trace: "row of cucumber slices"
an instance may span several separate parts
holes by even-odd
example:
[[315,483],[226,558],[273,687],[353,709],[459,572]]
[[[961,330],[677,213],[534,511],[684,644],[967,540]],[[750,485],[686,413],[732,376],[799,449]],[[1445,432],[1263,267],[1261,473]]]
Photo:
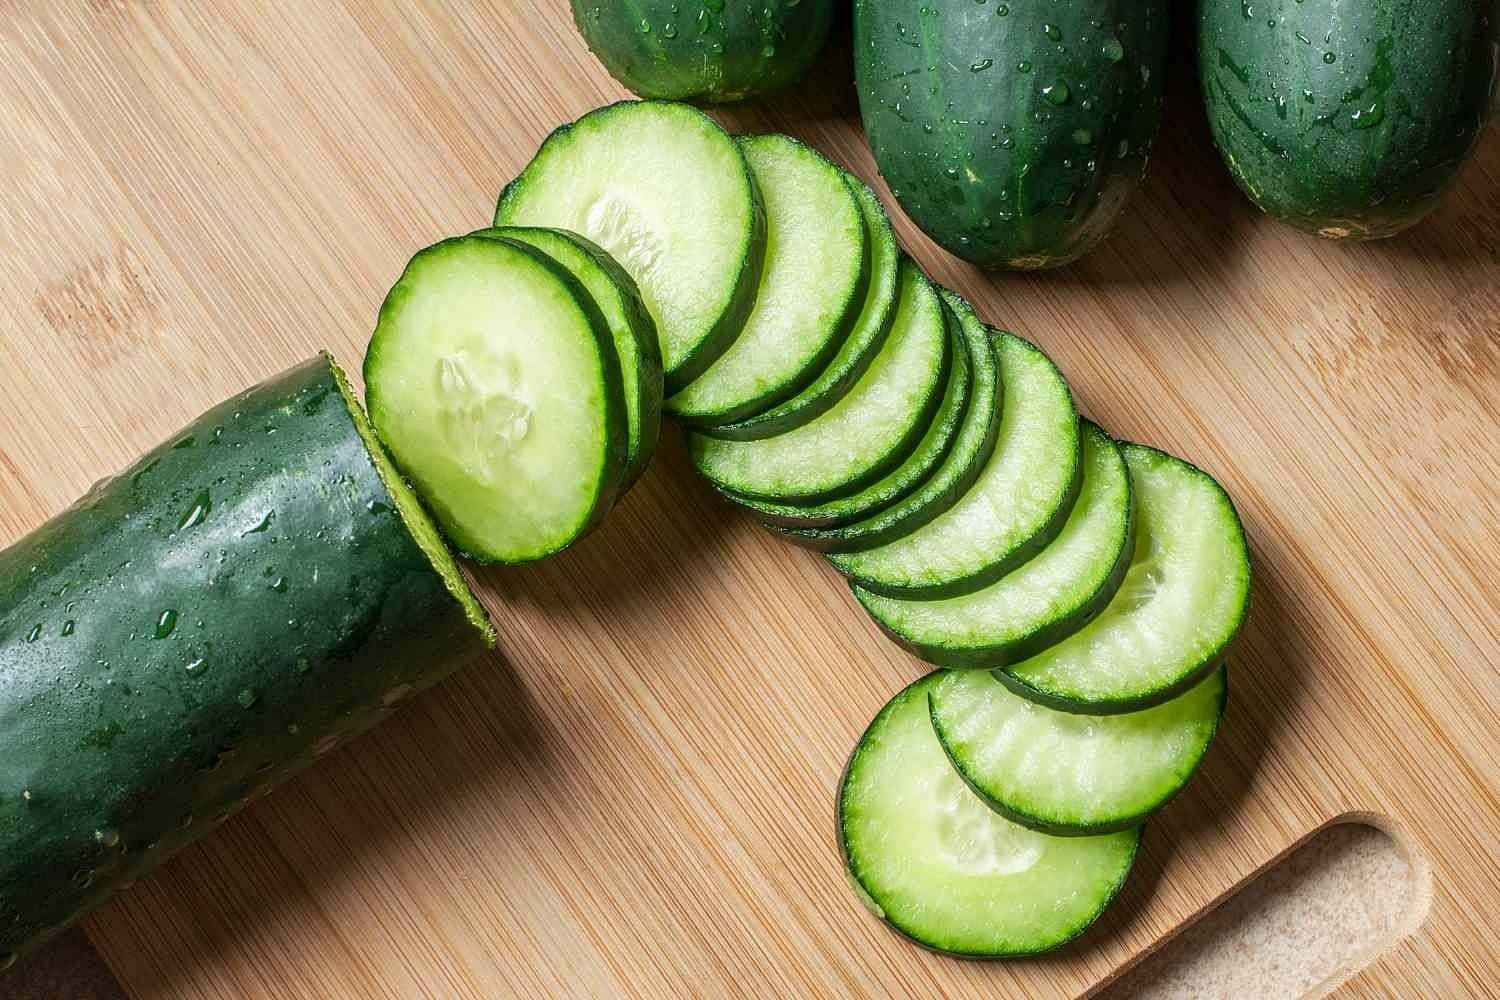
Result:
[[933,284],[899,248],[881,203],[867,185],[788,136],[730,137],[705,115],[677,103],[627,102],[600,109],[555,132],[500,197],[493,227],[420,252],[387,299],[364,366],[371,416],[390,450],[455,544],[479,560],[525,561],[558,551],[593,526],[647,463],[662,410],[684,425],[693,464],[721,492],[789,541],[826,553],[870,615],[893,639],[940,668],[899,693],[879,714],[855,749],[839,791],[838,824],[848,872],[866,903],[900,931],[929,947],[973,956],[1037,953],[1070,938],[1097,917],[1130,870],[1142,821],[1184,785],[1208,747],[1226,702],[1224,652],[1246,613],[1251,569],[1235,507],[1208,474],[1152,448],[1117,441],[1077,413],[1065,378],[1035,345],[986,325],[962,298]]

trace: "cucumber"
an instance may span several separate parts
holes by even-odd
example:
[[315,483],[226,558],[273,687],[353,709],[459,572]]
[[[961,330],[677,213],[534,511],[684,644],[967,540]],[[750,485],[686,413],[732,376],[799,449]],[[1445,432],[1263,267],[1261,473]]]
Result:
[[936,599],[970,593],[997,581],[1046,546],[1063,528],[1081,481],[1079,421],[1066,382],[1051,361],[1037,348],[1016,336],[997,332],[1004,405],[994,450],[971,486],[952,507],[908,534],[874,548],[829,555],[831,563],[858,585],[874,593],[912,599]]
[[1199,2],[1198,54],[1202,91],[1216,144],[1237,183],[1261,209],[1300,229],[1331,238],[1368,239],[1390,236],[1416,223],[1439,203],[1477,147],[1492,109],[1497,65],[1495,34],[1500,11],[1491,0],[1368,0],[1359,4],[1327,0],[1261,0],[1251,18],[1231,3]]
[[860,207],[869,248],[868,286],[860,313],[833,359],[813,383],[792,398],[763,413],[735,423],[703,428],[703,434],[734,440],[754,440],[779,434],[819,417],[844,397],[855,385],[877,355],[892,325],[897,301],[900,252],[888,217],[876,194],[854,175],[845,172],[845,177]]
[[1134,713],[1108,716],[1087,716],[1056,711],[1017,696],[986,671],[947,671],[929,692],[932,725],[951,762],[970,787],[993,808],[1015,822],[1054,835],[1104,834],[1137,826],[1176,794],[1193,774],[1215,735],[1227,698],[1226,669],[1220,668],[1188,691],[1163,704]]
[[666,401],[666,408],[682,422],[695,425],[728,423],[758,414],[796,395],[813,381],[837,351],[858,316],[868,284],[869,251],[863,215],[843,172],[815,151],[787,136],[772,134],[738,139],[758,191],[766,218],[766,252],[756,301],[737,339],[702,375]]
[[[928,0],[919,8],[883,0],[855,0],[854,53],[860,106],[875,158],[894,195],[916,223],[950,252],[982,266],[1030,269],[1063,265],[1088,251],[1110,232],[1142,175],[1160,116],[1169,27],[1168,0],[1073,0],[1067,3],[977,3],[972,0]],[[1240,7],[1218,2],[1217,7],[1240,16]]]
[[495,226],[555,227],[581,234],[609,252],[634,280],[658,329],[667,392],[674,392],[704,372],[734,341],[752,308],[763,262],[766,223],[740,146],[708,117],[686,105],[657,102],[621,102],[594,111],[552,133],[525,169],[500,192],[494,222]]
[[935,289],[910,260],[903,257],[897,315],[885,345],[856,388],[828,412],[801,427],[763,440],[731,441],[689,432],[689,453],[698,471],[719,489],[751,498],[816,501],[853,493],[901,463],[919,443],[947,389],[951,365],[958,364],[967,378],[967,357],[954,349],[957,333],[949,325],[946,310]]
[[1251,578],[1249,557],[1242,526],[1231,500],[1212,477],[1181,460],[1140,444],[1123,444],[1122,451],[1129,471],[1135,510],[1135,540],[1131,564],[1115,596],[1096,619],[1052,647],[1028,659],[1000,668],[994,675],[1023,696],[1058,709],[1095,715],[1135,711],[1160,704],[1193,686],[1219,663],[1247,613]]
[[612,506],[623,479],[627,435],[623,382],[614,344],[602,315],[578,280],[546,254],[518,241],[469,236],[444,241],[417,253],[387,296],[366,355],[364,371],[371,418],[396,463],[411,480],[452,542],[477,561],[515,563],[537,559],[561,550],[592,528]]
[[384,716],[402,698],[435,682],[494,642],[493,630],[421,507],[381,452],[342,375],[325,354],[214,408],[117,477],[101,481],[80,500],[0,555],[0,969],[320,755]]
[[924,660],[945,667],[991,668],[1026,659],[1081,628],[1103,611],[1114,595],[1131,563],[1132,517],[1130,477],[1118,447],[1101,429],[1085,420],[1082,457],[1082,483],[1078,499],[1056,539],[1029,561],[981,591],[943,600],[900,600],[854,587],[856,598],[887,634]]
[[644,97],[717,103],[769,96],[801,78],[822,50],[833,20],[833,0],[785,0],[779,3],[744,4],[710,0],[685,12],[677,0],[571,0],[574,19],[587,44],[617,81]]
[[971,353],[976,346],[960,336],[954,338],[954,357],[959,361],[950,368],[947,390],[922,439],[905,461],[874,483],[850,495],[810,505],[762,500],[729,494],[729,498],[752,513],[773,532],[798,545],[821,552],[824,532],[789,527],[810,522],[831,524],[857,516],[859,511],[881,507],[909,493],[932,475],[952,447],[973,410],[974,377],[979,365],[990,361],[988,344],[980,344],[978,353]]
[[659,434],[663,389],[661,356],[655,327],[632,279],[609,254],[579,235],[560,230],[513,227],[482,230],[472,235],[506,238],[537,248],[567,269],[582,285],[598,309],[612,337],[623,383],[627,428],[625,469],[620,491],[628,489],[646,469],[653,454]]
[[841,782],[837,800],[838,832],[848,874],[864,905],[898,931],[930,949],[978,958],[1016,956],[1045,952],[1077,936],[1093,922],[1119,890],[1133,862],[1140,836],[1137,829],[1089,837],[1057,837],[1027,829],[997,814],[966,786],[938,743],[929,715],[929,695],[943,675],[940,671],[920,679],[896,695],[879,713],[855,747]]
[[[994,337],[965,300],[943,289],[945,302],[960,320],[974,365],[974,389],[972,403],[952,448],[945,451],[935,472],[924,471],[915,486],[882,503],[877,487],[842,502],[836,517],[828,518],[823,526],[804,527],[790,522],[782,534],[795,543],[823,552],[844,552],[876,547],[917,529],[953,506],[973,483],[992,455],[1003,410],[1003,389]],[[863,499],[874,501],[861,507],[858,502]],[[828,509],[819,509],[818,513],[827,518]]]

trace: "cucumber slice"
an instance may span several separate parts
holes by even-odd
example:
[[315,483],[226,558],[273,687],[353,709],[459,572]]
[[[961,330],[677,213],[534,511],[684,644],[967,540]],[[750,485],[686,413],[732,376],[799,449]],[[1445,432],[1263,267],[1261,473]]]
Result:
[[1083,480],[1079,496],[1059,536],[1032,559],[981,591],[944,600],[914,601],[881,596],[855,586],[855,595],[870,615],[896,641],[925,660],[941,666],[992,668],[1026,659],[1081,628],[1103,611],[1114,595],[1130,566],[1132,517],[1130,479],[1119,448],[1100,428],[1085,420],[1083,440]]
[[[787,523],[798,523],[807,518],[837,518],[851,511],[888,503],[909,493],[931,475],[951,448],[973,408],[971,397],[977,360],[993,361],[988,343],[978,344],[978,357],[970,353],[977,346],[956,335],[953,341],[955,357],[961,361],[950,368],[948,387],[938,410],[921,441],[905,461],[871,485],[851,495],[808,506],[754,499],[730,494],[730,499],[755,514],[770,530],[795,544],[821,551],[819,532],[793,531],[781,526]],[[950,312],[949,321],[956,323]]]
[[944,754],[929,717],[929,694],[943,673],[937,672],[920,679],[895,696],[876,717],[855,748],[842,779],[837,805],[840,842],[849,876],[865,905],[900,932],[932,950],[977,957],[1017,956],[1047,951],[1077,936],[1097,918],[1122,885],[1135,858],[1139,829],[1087,837],[1055,837],[1015,824],[988,807],[966,784]]
[[1133,713],[1107,716],[1087,716],[1057,711],[1018,696],[986,671],[948,671],[930,692],[931,720],[945,752],[969,786],[996,810],[1018,823],[1054,835],[1098,834],[1135,827],[1177,793],[1195,771],[1217,730],[1227,696],[1226,671],[1221,668],[1185,693],[1161,705]]
[[1003,410],[1003,389],[993,335],[962,298],[943,288],[944,301],[960,320],[971,355],[975,359],[973,399],[956,441],[943,454],[936,472],[926,469],[913,485],[886,498],[879,496],[878,486],[844,502],[837,501],[817,509],[818,516],[834,515],[823,525],[799,525],[789,517],[784,536],[795,543],[823,552],[842,552],[866,549],[890,542],[922,526],[953,506],[975,481],[993,452]]
[[868,289],[859,315],[832,361],[814,382],[796,396],[759,415],[738,422],[703,429],[703,434],[735,440],[753,440],[780,434],[822,415],[852,390],[877,355],[892,325],[897,301],[900,252],[888,217],[876,194],[858,178],[846,172],[844,176],[860,206],[870,250]]
[[706,372],[667,401],[666,409],[688,425],[724,424],[756,415],[797,394],[817,377],[849,333],[863,303],[868,281],[869,250],[862,212],[840,169],[800,142],[783,135],[764,135],[737,139],[748,164],[766,216],[765,260],[754,306],[737,339]]
[[483,229],[472,235],[505,238],[525,243],[547,254],[577,278],[598,308],[612,336],[623,382],[627,424],[626,468],[620,489],[622,493],[639,478],[649,463],[659,435],[663,388],[662,364],[657,333],[633,280],[608,253],[582,236],[561,230],[515,227]]
[[1081,478],[1079,423],[1067,383],[1049,359],[1036,347],[1013,335],[996,332],[1004,403],[999,431],[991,456],[968,491],[949,509],[910,533],[872,549],[831,555],[830,562],[854,582],[872,592],[911,599],[936,599],[974,592],[1003,577],[1049,543],[1061,529],[1074,502]]
[[[943,304],[934,287],[908,258],[903,258],[900,297],[893,327],[884,347],[854,391],[818,419],[775,437],[751,441],[728,441],[690,432],[688,439],[690,454],[698,471],[723,491],[754,498],[815,501],[851,494],[881,477],[908,457],[925,433],[947,389],[957,335],[948,324]],[[957,362],[967,370],[967,358],[959,351]]]
[[1136,711],[1165,701],[1197,683],[1221,659],[1225,647],[1237,632],[1248,609],[1251,572],[1244,532],[1231,500],[1213,478],[1184,461],[1143,445],[1125,444],[1121,447],[1130,475],[1135,508],[1135,541],[1132,561],[1118,592],[1097,619],[1046,651],[996,672],[997,678],[1028,698],[1067,711],[1097,714]]
[[748,168],[738,145],[712,120],[689,106],[674,103],[624,101],[596,110],[552,133],[525,169],[500,192],[494,225],[557,227],[583,235],[609,252],[635,280],[660,335],[667,391],[674,391],[704,372],[734,341],[753,305],[763,260],[766,227]]
[[447,240],[419,252],[386,298],[364,362],[370,417],[397,464],[413,483],[453,543],[479,562],[532,561],[562,549],[590,529],[611,506],[622,477],[627,434],[622,382],[616,352],[602,317],[581,284],[546,254],[518,242],[471,236]]

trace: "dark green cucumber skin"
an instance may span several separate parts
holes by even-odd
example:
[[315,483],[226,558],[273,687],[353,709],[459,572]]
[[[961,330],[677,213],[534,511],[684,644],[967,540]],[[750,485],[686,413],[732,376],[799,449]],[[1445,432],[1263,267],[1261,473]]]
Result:
[[684,5],[673,0],[571,0],[574,19],[587,44],[615,79],[642,97],[714,104],[761,98],[783,89],[802,77],[820,53],[828,37],[834,14],[834,0],[756,0],[755,4],[732,0],[712,0]]
[[1500,11],[1493,0],[1367,0],[1361,4],[1325,0],[1260,0],[1249,18],[1238,5],[1217,0],[1199,0],[1198,44],[1201,85],[1214,138],[1236,182],[1262,210],[1300,229],[1332,238],[1369,239],[1391,236],[1418,222],[1439,203],[1475,150],[1491,112],[1497,69],[1495,34]]
[[[100,482],[75,504],[0,554],[0,967],[27,951],[347,736],[379,720],[401,694],[429,686],[488,645],[406,529],[356,430],[325,358],[299,366],[212,409],[120,475]],[[161,621],[166,610],[176,611],[175,629]]]
[[921,5],[880,0],[856,0],[854,7],[855,66],[863,120],[880,170],[908,215],[938,243],[961,258],[985,267],[1035,269],[1064,265],[1090,250],[1110,232],[1142,175],[1160,116],[1169,27],[1167,0],[1074,0],[1068,3],[976,3],[972,0],[929,0]]
[[892,627],[868,607],[858,585],[850,584],[854,595],[883,633],[894,642],[920,659],[939,667],[958,669],[992,669],[1024,661],[1046,650],[1096,619],[1110,603],[1127,575],[1133,559],[1135,538],[1134,525],[1135,506],[1133,496],[1128,501],[1126,520],[1130,533],[1100,587],[1072,614],[1046,624],[1027,635],[1012,642],[981,647],[954,647],[915,641]]
[[[1185,787],[1191,775],[1179,786],[1136,814],[1110,822],[1087,825],[1063,824],[1019,809],[992,796],[979,785],[950,750],[946,734],[929,692],[929,715],[945,753],[966,785],[988,805],[997,812],[1011,821],[1039,832],[1055,836],[1088,836],[1109,834],[1140,826],[1169,802]],[[1227,664],[1219,667],[1225,676],[1213,728],[1205,745],[1204,756],[1218,734],[1227,706],[1229,690]]]

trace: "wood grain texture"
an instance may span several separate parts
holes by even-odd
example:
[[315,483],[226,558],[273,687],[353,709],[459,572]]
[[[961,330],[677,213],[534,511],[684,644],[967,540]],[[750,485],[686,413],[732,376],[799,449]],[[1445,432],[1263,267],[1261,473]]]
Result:
[[[1492,128],[1456,192],[1431,220],[1400,240],[1366,247],[1322,244],[1258,216],[1230,184],[1212,149],[1189,80],[1178,80],[1148,182],[1112,240],[1072,270],[1033,276],[986,276],[944,256],[897,215],[899,234],[931,274],[972,298],[983,316],[1036,340],[1068,373],[1082,407],[1116,434],[1177,451],[1219,476],[1243,511],[1258,572],[1253,614],[1234,656],[1228,721],[1197,780],[1146,831],[1141,859],[1121,899],[1086,937],[1051,957],[1001,965],[954,961],[916,950],[866,916],[843,881],[833,835],[832,796],[846,752],[883,700],[924,668],[884,640],[821,560],[772,540],[697,483],[670,428],[654,468],[594,537],[545,565],[475,574],[501,630],[501,653],[417,701],[394,720],[254,807],[89,919],[87,930],[137,997],[601,996],[1066,996],[1091,989],[1326,821],[1354,811],[1380,814],[1430,867],[1433,893],[1426,921],[1343,987],[1350,995],[1485,996],[1500,982],[1491,925],[1500,891],[1500,678],[1500,250],[1500,136]],[[323,347],[356,364],[387,286],[418,247],[488,222],[493,198],[551,128],[623,93],[588,55],[558,0],[332,0],[282,5],[240,0],[0,0],[0,544],[8,544],[207,406]],[[810,84],[769,105],[723,113],[734,129],[790,131],[873,181],[849,79],[848,52],[834,47]]]

